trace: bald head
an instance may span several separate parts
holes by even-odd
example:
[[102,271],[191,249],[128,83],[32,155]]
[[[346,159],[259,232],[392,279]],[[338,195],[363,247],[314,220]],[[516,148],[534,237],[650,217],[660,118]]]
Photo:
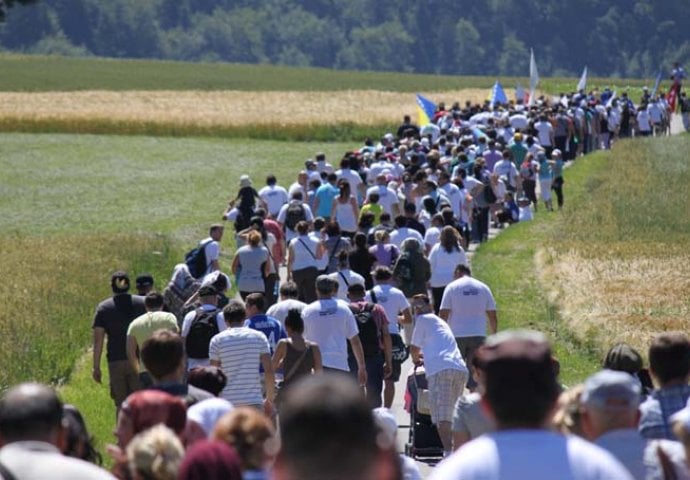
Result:
[[55,443],[61,426],[63,411],[63,406],[54,390],[44,385],[33,383],[25,383],[12,388],[5,394],[0,402],[0,441],[2,445],[18,441],[33,440]]

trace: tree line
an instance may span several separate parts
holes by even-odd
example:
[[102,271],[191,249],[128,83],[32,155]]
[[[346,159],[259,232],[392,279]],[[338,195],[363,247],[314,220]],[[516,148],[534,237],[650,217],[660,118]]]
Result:
[[552,76],[576,76],[588,64],[591,75],[621,77],[653,77],[662,65],[667,70],[673,61],[690,61],[690,38],[686,35],[690,19],[690,2],[685,0],[657,2],[650,0],[590,0],[574,2],[551,0],[302,0],[50,0],[6,2],[13,4],[0,28],[0,48],[8,51],[43,54],[88,55],[127,58],[149,58],[192,61],[264,63],[360,70],[380,70],[438,74],[524,76],[528,73],[529,51],[533,47],[538,60],[540,73]]

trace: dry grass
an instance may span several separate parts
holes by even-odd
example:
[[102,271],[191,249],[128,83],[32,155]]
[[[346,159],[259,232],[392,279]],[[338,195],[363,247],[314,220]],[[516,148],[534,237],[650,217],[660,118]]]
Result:
[[576,248],[563,252],[557,252],[553,249],[540,249],[536,257],[537,270],[550,301],[559,307],[562,316],[567,322],[573,332],[585,339],[592,340],[591,335],[597,335],[596,342],[607,346],[617,342],[627,342],[642,352],[646,351],[652,337],[662,331],[686,331],[690,305],[690,278],[680,266],[690,263],[690,252],[678,246],[631,243],[617,243],[600,247],[594,256],[589,248]]
[[[333,92],[287,92],[283,91],[263,92],[221,91],[82,91],[78,92],[0,93],[0,121],[57,121],[162,122],[169,124],[208,126],[232,126],[273,124],[292,125],[331,123],[354,123],[362,125],[378,125],[382,123],[399,121],[404,114],[417,114],[414,94],[376,91],[351,91]],[[445,101],[448,106],[455,101],[484,102],[490,91],[476,88],[437,93],[431,92],[424,94],[436,102]]]

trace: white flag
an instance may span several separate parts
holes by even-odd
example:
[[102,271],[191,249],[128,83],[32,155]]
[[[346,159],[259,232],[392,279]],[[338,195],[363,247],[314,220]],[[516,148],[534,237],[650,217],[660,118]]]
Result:
[[539,76],[533,50],[531,48],[530,63],[530,95],[528,105],[533,106],[536,100],[535,95],[536,91],[539,81]]
[[578,92],[582,91],[584,92],[586,88],[587,80],[587,76],[588,70],[587,66],[585,66],[581,77],[577,85],[576,90]]
[[611,96],[607,102],[606,105],[607,109],[608,107],[612,107],[613,103],[613,102],[616,98],[617,94],[618,93],[614,90]]

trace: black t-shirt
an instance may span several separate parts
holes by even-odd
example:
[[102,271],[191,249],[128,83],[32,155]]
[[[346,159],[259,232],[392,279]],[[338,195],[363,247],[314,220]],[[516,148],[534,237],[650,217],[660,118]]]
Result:
[[118,294],[100,303],[97,307],[93,322],[93,328],[100,327],[105,330],[107,337],[107,358],[108,362],[127,360],[126,349],[126,337],[128,328],[132,320],[145,313],[144,297],[125,293],[123,294]]
[[373,281],[371,275],[371,271],[373,266],[377,261],[376,257],[367,250],[354,249],[349,255],[349,263],[351,270],[363,276],[365,280],[365,288],[370,290],[373,286]]

